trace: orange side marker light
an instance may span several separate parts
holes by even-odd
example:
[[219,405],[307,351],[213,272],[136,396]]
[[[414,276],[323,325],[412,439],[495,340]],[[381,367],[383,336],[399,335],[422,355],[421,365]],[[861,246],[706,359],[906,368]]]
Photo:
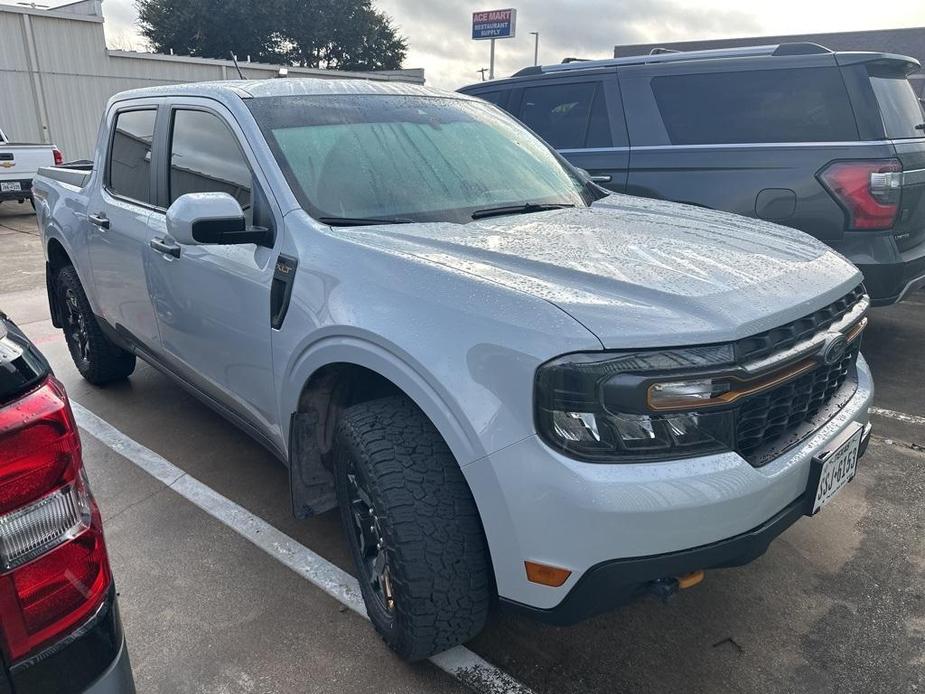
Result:
[[572,572],[566,569],[550,566],[529,561],[525,561],[526,574],[529,581],[535,583],[552,587],[558,587],[564,584]]
[[693,587],[702,582],[704,578],[704,570],[698,570],[693,572],[677,577],[678,585],[679,589],[685,589]]

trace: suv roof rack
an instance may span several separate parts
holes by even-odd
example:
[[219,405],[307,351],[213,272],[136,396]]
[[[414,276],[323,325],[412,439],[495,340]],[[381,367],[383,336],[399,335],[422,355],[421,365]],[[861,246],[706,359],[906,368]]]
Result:
[[682,51],[661,47],[653,48],[648,55],[629,56],[617,58],[594,60],[567,57],[562,63],[542,66],[531,66],[520,70],[511,76],[515,77],[578,69],[589,69],[613,67],[623,65],[715,59],[754,56],[790,56],[834,53],[832,50],[816,43],[806,42],[776,44],[690,51]]

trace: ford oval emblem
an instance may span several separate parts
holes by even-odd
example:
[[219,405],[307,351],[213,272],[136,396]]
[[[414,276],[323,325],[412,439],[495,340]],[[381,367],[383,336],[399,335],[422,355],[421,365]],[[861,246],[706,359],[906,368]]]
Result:
[[842,334],[838,333],[832,333],[827,339],[821,355],[823,363],[828,366],[832,366],[842,360],[846,353],[848,348],[848,342]]

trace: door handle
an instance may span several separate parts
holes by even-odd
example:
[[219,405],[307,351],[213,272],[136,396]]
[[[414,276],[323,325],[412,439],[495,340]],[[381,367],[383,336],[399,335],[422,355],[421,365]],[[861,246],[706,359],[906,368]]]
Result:
[[110,229],[110,221],[104,213],[100,212],[95,214],[89,214],[88,218],[90,222],[101,229],[106,230]]
[[155,238],[150,241],[149,244],[151,248],[161,253],[171,256],[175,258],[179,258],[181,254],[181,249],[179,245],[172,245],[165,243],[163,239]]
[[612,181],[612,175],[591,175],[590,178],[591,181],[597,183],[608,183]]

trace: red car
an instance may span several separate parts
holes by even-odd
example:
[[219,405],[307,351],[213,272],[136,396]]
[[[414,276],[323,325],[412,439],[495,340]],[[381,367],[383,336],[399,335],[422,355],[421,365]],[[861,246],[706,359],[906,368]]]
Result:
[[66,693],[119,694],[135,692],[98,508],[90,490],[82,459],[79,435],[65,390],[39,351],[6,316],[0,312],[0,654],[0,694]]

